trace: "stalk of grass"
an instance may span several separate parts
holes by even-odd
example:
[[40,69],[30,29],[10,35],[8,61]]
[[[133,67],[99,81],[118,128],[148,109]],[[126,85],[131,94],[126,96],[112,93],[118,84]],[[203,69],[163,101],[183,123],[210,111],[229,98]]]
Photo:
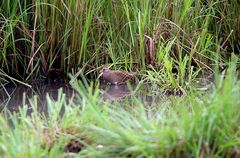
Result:
[[[183,82],[183,68],[178,68],[179,64],[184,66],[183,59],[189,58],[188,67],[186,73],[190,73],[191,66],[195,66],[194,72],[203,69],[210,70],[215,62],[216,51],[220,47],[222,65],[225,65],[230,53],[237,50],[237,43],[239,39],[238,28],[239,25],[238,14],[239,3],[235,0],[233,2],[223,1],[210,1],[206,2],[189,0],[169,3],[168,1],[160,1],[143,2],[123,0],[114,2],[107,0],[95,2],[93,1],[60,1],[38,0],[34,2],[27,0],[22,1],[18,0],[14,0],[12,3],[5,1],[0,5],[1,15],[1,28],[0,32],[1,42],[0,56],[1,68],[11,76],[19,80],[27,80],[40,77],[41,75],[48,76],[55,71],[59,72],[67,75],[70,71],[77,72],[79,67],[89,64],[84,71],[88,72],[91,66],[95,68],[107,64],[113,64],[116,69],[134,70],[147,69],[148,64],[152,64],[157,69],[160,64],[158,58],[161,53],[162,49],[168,49],[168,43],[175,39],[175,43],[171,47],[168,56],[173,62],[173,68],[181,69],[180,76],[174,76],[175,81],[181,79],[181,85]],[[31,70],[27,72],[28,65],[31,65]]]
[[[47,102],[48,110],[47,114],[39,114],[37,108],[37,99],[30,102],[32,109],[30,115],[27,106],[23,106],[18,113],[11,113],[4,111],[0,116],[0,120],[2,127],[0,130],[0,150],[3,157],[14,157],[18,156],[25,157],[37,157],[62,157],[71,154],[64,152],[66,146],[71,139],[75,139],[81,141],[84,145],[80,152],[73,156],[92,157],[136,157],[140,156],[147,157],[214,157],[229,157],[239,148],[238,127],[240,116],[236,110],[240,107],[239,96],[239,82],[236,77],[236,63],[240,60],[232,55],[232,62],[229,66],[226,78],[208,94],[201,94],[193,93],[181,98],[176,97],[172,97],[167,101],[160,105],[159,101],[155,102],[156,109],[151,115],[146,111],[146,107],[138,98],[127,99],[120,102],[113,102],[111,101],[103,102],[99,94],[99,89],[94,89],[92,83],[87,87],[78,81],[72,83],[78,94],[78,103],[71,102],[68,104],[65,97],[60,90],[58,99],[54,101],[47,97]],[[61,110],[65,111],[61,114]]]

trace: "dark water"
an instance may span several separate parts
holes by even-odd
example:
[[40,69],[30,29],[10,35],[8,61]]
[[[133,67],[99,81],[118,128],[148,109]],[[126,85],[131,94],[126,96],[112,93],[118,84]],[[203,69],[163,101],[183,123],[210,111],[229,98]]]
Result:
[[130,86],[125,84],[121,85],[109,85],[103,84],[105,85],[101,85],[101,93],[103,97],[104,100],[119,100],[132,95],[134,93],[131,91],[134,91],[136,87],[136,85],[130,85]]
[[[16,85],[10,84],[0,88],[0,110],[4,109],[5,108],[9,109],[11,111],[16,111],[20,108],[18,107],[21,106],[25,103],[29,105],[29,101],[33,101],[34,96],[37,96],[38,107],[38,111],[40,112],[44,112],[44,114],[47,110],[47,106],[46,95],[48,94],[52,100],[57,100],[59,92],[59,89],[62,89],[63,93],[65,94],[67,99],[70,99],[75,98],[76,94],[77,95],[75,90],[68,84],[60,83],[48,83],[36,82],[38,83],[31,84],[32,88],[22,85]],[[112,85],[102,84],[100,87],[100,92],[101,96],[105,101],[110,100],[116,100],[118,101],[127,97],[131,97],[137,85],[125,85],[127,84],[119,85]],[[153,97],[143,94],[138,95],[149,104],[153,101]]]
[[[34,96],[37,96],[38,108],[38,112],[47,112],[47,106],[46,95],[49,94],[50,98],[57,101],[59,90],[60,88],[65,95],[66,95],[66,99],[74,99],[77,94],[75,90],[68,84],[60,82],[44,83],[46,82],[37,81],[32,83],[31,84],[32,88],[22,85],[17,85],[11,84],[5,85],[0,87],[0,111],[5,108],[9,109],[11,111],[16,111],[25,103],[29,105],[29,101],[32,101]],[[116,85],[100,84],[100,94],[104,101],[108,101],[109,100],[120,101],[125,98],[130,98],[133,96],[138,98],[145,104],[149,106],[153,105],[155,103],[159,104],[160,101],[163,101],[164,97],[168,97],[172,93],[167,93],[162,94],[160,91],[158,86],[149,84],[143,84],[140,86],[137,84],[128,85],[126,84],[120,85]],[[202,78],[196,83],[201,87],[205,87],[213,82],[212,76],[211,74],[210,79],[208,77]],[[138,91],[135,94],[134,91]],[[177,95],[176,93],[172,95]]]
[[34,96],[37,96],[38,108],[39,112],[43,112],[46,111],[47,105],[46,99],[46,95],[49,94],[50,98],[54,100],[58,99],[58,92],[60,88],[61,88],[64,93],[66,94],[67,98],[69,98],[75,95],[76,95],[76,93],[69,85],[61,83],[49,83],[47,84],[39,82],[37,83],[31,84],[32,88],[23,85],[19,85],[9,84],[5,86],[0,88],[0,109],[6,108],[10,110],[11,111],[15,111],[19,109],[19,106],[21,106],[26,103],[27,104],[29,104],[29,101],[33,101]]

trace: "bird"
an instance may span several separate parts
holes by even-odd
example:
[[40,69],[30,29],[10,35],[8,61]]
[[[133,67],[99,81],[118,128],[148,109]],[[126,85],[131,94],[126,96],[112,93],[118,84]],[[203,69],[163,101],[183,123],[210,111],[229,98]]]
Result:
[[103,80],[114,85],[118,85],[123,84],[127,81],[130,80],[134,81],[136,76],[136,73],[134,72],[128,72],[117,70],[111,70],[108,68],[103,68],[103,74],[102,76]]

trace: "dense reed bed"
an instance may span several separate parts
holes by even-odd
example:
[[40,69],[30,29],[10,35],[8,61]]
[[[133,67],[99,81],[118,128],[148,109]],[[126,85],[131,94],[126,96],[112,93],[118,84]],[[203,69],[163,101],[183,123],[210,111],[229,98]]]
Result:
[[31,101],[32,113],[28,112],[29,106],[24,105],[19,111],[19,113],[11,113],[6,109],[0,114],[0,149],[1,157],[7,158],[18,157],[107,157],[162,157],[166,158],[195,157],[224,157],[235,158],[240,156],[239,150],[240,148],[239,126],[240,116],[238,111],[240,104],[239,100],[240,94],[240,83],[236,75],[236,64],[232,64],[227,71],[227,75],[219,74],[216,75],[215,83],[209,93],[205,94],[198,91],[193,91],[182,97],[168,97],[165,101],[161,102],[157,101],[150,106],[144,104],[136,97],[129,98],[121,101],[103,101],[98,88],[93,88],[93,84],[87,86],[78,81],[73,81],[72,86],[75,87],[78,94],[78,102],[66,102],[65,95],[60,92],[57,101],[53,101],[47,96],[47,102],[48,112],[44,114],[38,113],[36,99]]
[[215,0],[206,1],[200,0],[194,1],[190,0],[172,1],[165,0],[161,1],[157,0],[145,1],[133,0],[120,0],[116,1],[108,0],[63,0],[59,1],[45,0],[37,0],[33,1],[29,0],[3,0],[0,4],[0,70],[1,80],[9,80],[13,78],[22,81],[44,78],[50,78],[53,76],[57,78],[66,78],[68,73],[75,73],[80,72],[87,73],[92,78],[98,77],[99,69],[104,65],[111,65],[116,69],[142,71],[144,72],[139,74],[146,74],[144,70],[152,70],[161,71],[170,80],[172,86],[183,85],[185,79],[200,71],[212,72],[212,65],[218,63],[223,69],[231,53],[239,53],[240,26],[239,13],[239,1]]
[[[70,78],[71,86],[77,91],[77,98],[67,98],[61,90],[57,100],[53,100],[47,95],[47,109],[45,113],[39,113],[37,99],[25,99],[17,112],[9,111],[6,104],[0,114],[0,157],[8,158],[17,157],[128,157],[164,157],[175,158],[196,157],[200,158],[209,157],[223,157],[236,158],[240,157],[240,145],[239,128],[240,116],[238,110],[240,106],[240,83],[238,79],[240,42],[240,18],[239,14],[240,4],[238,0],[148,0],[4,0],[0,1],[0,84],[4,88],[4,83],[11,81],[27,85],[36,79],[53,80]],[[90,80],[99,78],[100,71],[104,66],[129,71],[136,71],[138,82],[132,96],[118,101],[104,100],[98,82],[90,82]],[[159,95],[159,91],[166,94],[174,94],[167,97],[163,97],[161,102],[157,99],[148,105],[136,95],[141,86],[146,86],[150,82],[149,87],[151,95]],[[198,76],[207,79],[207,74],[211,74],[212,84],[204,84],[199,88]]]

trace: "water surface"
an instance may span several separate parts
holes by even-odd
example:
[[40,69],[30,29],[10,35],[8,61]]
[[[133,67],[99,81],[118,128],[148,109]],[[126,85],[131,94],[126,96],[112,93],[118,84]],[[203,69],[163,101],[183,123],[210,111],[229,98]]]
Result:
[[[59,89],[62,89],[63,93],[65,94],[67,99],[71,99],[75,97],[76,96],[76,92],[69,84],[59,83],[39,83],[31,84],[32,88],[22,85],[18,85],[10,84],[0,88],[0,106],[1,110],[4,108],[10,109],[8,110],[12,111],[16,111],[20,108],[19,107],[26,103],[26,104],[30,104],[28,102],[33,100],[34,96],[37,96],[38,108],[39,112],[45,112],[47,111],[47,107],[46,96],[48,94],[52,100],[57,100],[59,92]],[[103,99],[103,100],[107,101],[108,100],[112,100],[119,101],[125,98],[130,97],[137,94],[133,93],[137,85],[129,85],[125,84],[121,85],[116,85],[102,84],[100,87],[100,94]],[[152,98],[146,95],[142,94],[138,96],[141,98],[145,98],[146,101],[151,102]]]

